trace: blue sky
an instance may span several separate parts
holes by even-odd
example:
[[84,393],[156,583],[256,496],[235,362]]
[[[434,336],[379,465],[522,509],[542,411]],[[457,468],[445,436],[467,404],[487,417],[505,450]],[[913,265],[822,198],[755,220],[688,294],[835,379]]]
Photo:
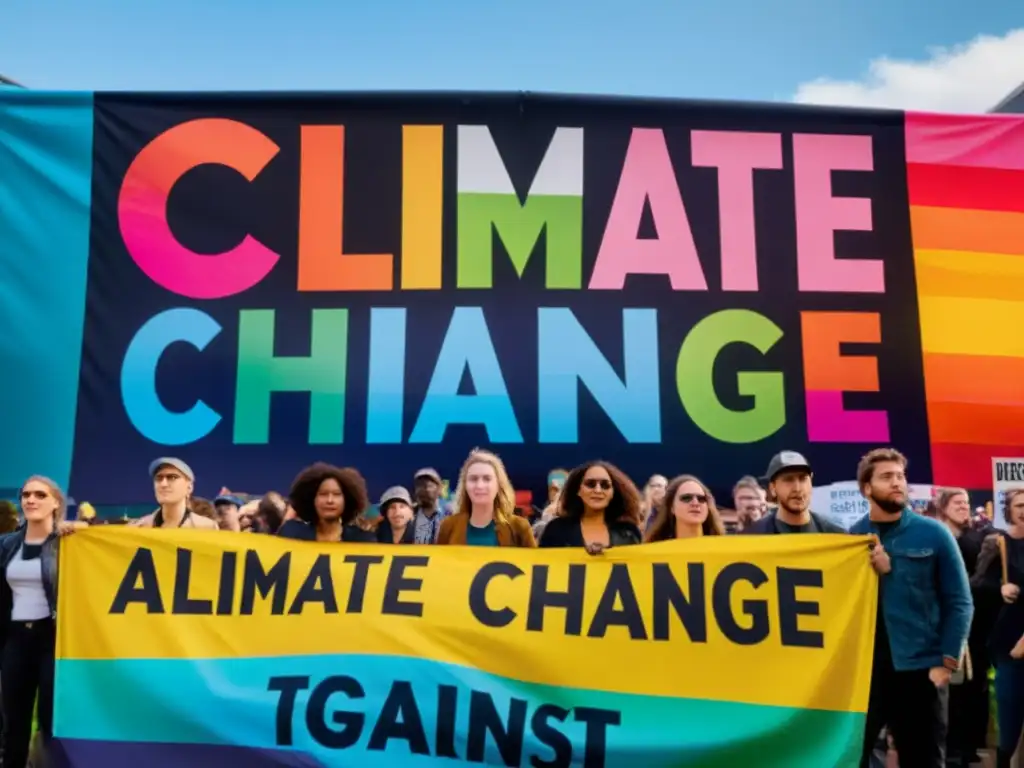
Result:
[[1021,0],[789,0],[514,0],[379,0],[358,3],[339,0],[4,0],[0,18],[0,72],[37,89],[331,89],[445,89],[536,90],[751,99],[790,99],[800,84],[821,77],[858,80],[878,56],[924,60],[930,47],[965,43],[980,34],[1002,35],[1024,22]]

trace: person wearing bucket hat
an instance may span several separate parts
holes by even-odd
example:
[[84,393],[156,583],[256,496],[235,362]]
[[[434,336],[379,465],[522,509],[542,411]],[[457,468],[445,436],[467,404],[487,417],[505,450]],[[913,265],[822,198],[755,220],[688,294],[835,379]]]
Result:
[[381,521],[377,529],[377,538],[380,543],[393,544],[415,544],[415,527],[413,523],[414,516],[412,499],[407,489],[401,486],[394,486],[387,489],[381,497],[379,503]]
[[190,528],[218,530],[216,521],[191,513],[190,501],[194,488],[195,475],[187,463],[177,457],[160,457],[150,463],[149,472],[154,484],[154,491],[159,507],[155,512],[134,522],[134,526],[158,528]]
[[772,457],[763,480],[766,484],[770,495],[776,500],[777,508],[743,530],[744,534],[840,533],[846,533],[841,526],[810,510],[812,494],[812,474],[811,465],[803,455],[795,451],[785,450]]

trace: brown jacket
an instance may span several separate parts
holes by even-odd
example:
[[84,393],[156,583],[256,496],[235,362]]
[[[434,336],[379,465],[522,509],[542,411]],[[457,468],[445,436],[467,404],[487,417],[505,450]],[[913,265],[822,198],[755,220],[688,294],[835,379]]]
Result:
[[[499,547],[513,547],[536,548],[537,544],[528,521],[518,516],[512,516],[509,523],[504,524],[495,521],[495,531]],[[469,513],[458,513],[450,516],[443,520],[440,527],[437,543],[444,545],[465,545],[467,540],[467,528],[469,521]]]

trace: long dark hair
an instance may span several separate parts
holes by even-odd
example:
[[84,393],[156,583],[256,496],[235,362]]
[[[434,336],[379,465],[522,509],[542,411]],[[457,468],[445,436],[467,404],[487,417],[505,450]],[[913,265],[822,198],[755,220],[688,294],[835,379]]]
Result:
[[607,472],[612,483],[613,495],[605,512],[605,521],[608,525],[618,522],[625,522],[640,528],[642,501],[640,492],[628,476],[615,466],[603,460],[597,460],[580,465],[570,472],[563,486],[559,499],[557,515],[577,519],[583,516],[584,506],[579,494],[583,479],[589,469],[600,466]]
[[665,496],[658,508],[656,516],[645,537],[646,542],[670,540],[675,538],[673,507],[680,488],[684,483],[689,482],[697,484],[707,498],[708,514],[701,527],[703,535],[725,535],[725,529],[711,491],[701,480],[692,475],[681,475],[674,478],[667,486]]

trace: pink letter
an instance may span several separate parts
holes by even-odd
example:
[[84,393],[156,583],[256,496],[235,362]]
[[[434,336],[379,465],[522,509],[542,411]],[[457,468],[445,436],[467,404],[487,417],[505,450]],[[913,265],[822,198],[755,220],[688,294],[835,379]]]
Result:
[[720,233],[723,291],[758,291],[758,286],[754,213],[753,169],[779,169],[783,168],[781,134],[732,131],[693,131],[690,139],[693,166],[718,167]]
[[842,391],[806,391],[806,418],[809,441],[814,442],[837,443],[870,443],[879,444],[888,442],[890,438],[889,426],[886,411],[853,411],[845,409]]
[[836,170],[872,171],[873,167],[872,139],[868,136],[795,134],[793,138],[798,284],[801,291],[860,293],[881,293],[885,291],[883,261],[876,259],[836,259],[835,254],[834,231],[839,230],[871,231],[872,227],[871,201],[866,198],[840,198],[832,196],[832,172]]
[[216,299],[235,295],[254,286],[269,274],[279,259],[279,255],[249,235],[233,248],[221,254],[207,255],[194,252],[177,241],[167,221],[168,197],[179,179],[191,169],[204,164],[221,164],[236,171],[249,181],[253,180],[279,151],[278,146],[262,132],[244,123],[228,119],[208,118],[194,120],[174,126],[152,140],[139,152],[125,173],[118,200],[118,213],[121,232],[126,248],[141,270],[158,285],[179,295],[195,299]]
[[[668,274],[673,290],[707,290],[707,285],[697,253],[663,133],[660,129],[633,128],[619,182],[589,285],[590,289],[622,290],[627,274]],[[658,239],[639,239],[637,235],[645,201],[649,201]]]

